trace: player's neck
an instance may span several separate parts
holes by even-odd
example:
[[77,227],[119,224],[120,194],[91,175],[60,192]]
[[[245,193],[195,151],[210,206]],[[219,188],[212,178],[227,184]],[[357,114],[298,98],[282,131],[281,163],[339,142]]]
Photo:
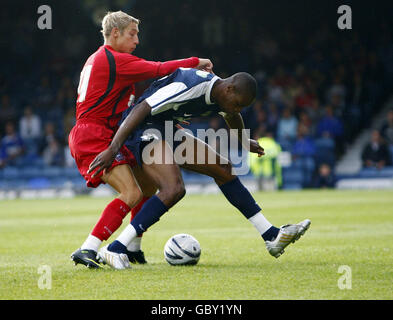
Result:
[[115,44],[111,41],[110,40],[106,40],[105,42],[104,40],[104,45],[110,46],[114,51],[118,51]]
[[217,79],[213,85],[213,86],[211,90],[210,97],[210,101],[216,104],[219,104],[220,96],[220,87],[223,83],[224,82],[220,79]]

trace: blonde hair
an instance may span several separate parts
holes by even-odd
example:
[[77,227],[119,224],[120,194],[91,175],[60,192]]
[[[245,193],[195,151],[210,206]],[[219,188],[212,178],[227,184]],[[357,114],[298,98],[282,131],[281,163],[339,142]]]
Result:
[[125,30],[124,29],[128,27],[131,22],[135,22],[138,26],[140,22],[140,20],[133,17],[129,15],[122,11],[117,11],[115,12],[107,12],[102,21],[102,28],[101,33],[103,34],[104,40],[107,40],[109,37],[113,28],[118,28],[121,33]]

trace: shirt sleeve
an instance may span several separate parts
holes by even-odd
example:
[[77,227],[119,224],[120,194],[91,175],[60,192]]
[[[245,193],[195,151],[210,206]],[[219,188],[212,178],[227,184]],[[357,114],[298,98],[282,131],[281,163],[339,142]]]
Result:
[[153,78],[160,77],[167,75],[173,72],[180,67],[188,68],[192,68],[196,67],[199,63],[199,58],[195,57],[188,58],[186,59],[174,60],[163,62],[150,61],[131,55],[127,55],[123,54],[116,57],[116,65],[117,69],[116,71],[119,76],[127,78],[134,82],[142,81]]

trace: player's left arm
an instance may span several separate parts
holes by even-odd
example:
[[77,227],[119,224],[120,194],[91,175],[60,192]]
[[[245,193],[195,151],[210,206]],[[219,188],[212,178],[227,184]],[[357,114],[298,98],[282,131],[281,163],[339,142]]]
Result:
[[[230,129],[237,129],[238,137],[239,140],[246,149],[248,149],[248,147],[243,144],[242,134],[246,134],[244,123],[243,119],[240,113],[221,113],[227,125]],[[259,144],[256,140],[250,139],[248,136],[247,138],[249,142],[249,151],[253,153],[257,153],[259,157],[265,155],[263,147],[259,145]]]

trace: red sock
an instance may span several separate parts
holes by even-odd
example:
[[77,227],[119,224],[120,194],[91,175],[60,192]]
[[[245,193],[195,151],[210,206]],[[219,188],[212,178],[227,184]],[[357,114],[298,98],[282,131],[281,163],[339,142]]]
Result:
[[[145,202],[151,198],[143,196],[142,200],[134,207],[131,210],[131,215],[130,222],[131,222],[141,209]],[[138,236],[138,237],[142,237],[142,234]]]
[[104,210],[99,220],[95,226],[91,234],[96,237],[103,241],[108,239],[112,233],[113,233],[121,226],[123,218],[127,215],[131,208],[123,201],[117,198],[110,202]]

